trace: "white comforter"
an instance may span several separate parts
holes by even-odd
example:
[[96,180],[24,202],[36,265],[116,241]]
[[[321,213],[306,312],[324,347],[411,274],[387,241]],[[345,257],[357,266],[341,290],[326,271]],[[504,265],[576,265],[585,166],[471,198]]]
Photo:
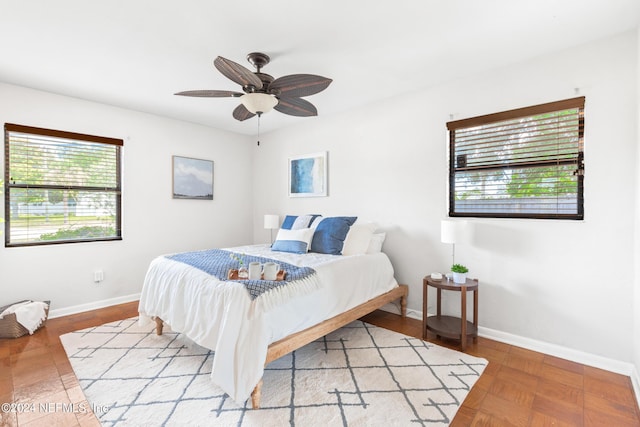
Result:
[[172,330],[183,333],[198,344],[216,351],[211,374],[212,380],[237,402],[245,402],[262,376],[268,345],[290,334],[300,331],[352,308],[397,286],[392,265],[384,253],[348,256],[340,256],[311,253],[301,255],[271,251],[267,244],[228,248],[232,251],[270,258],[300,266],[308,266],[316,269],[320,283],[319,288],[307,294],[298,296],[267,311],[256,311],[243,283],[222,281],[196,268],[161,256],[152,261],[148,270],[141,295],[139,307],[141,323],[146,323],[153,317],[159,317],[169,324]]

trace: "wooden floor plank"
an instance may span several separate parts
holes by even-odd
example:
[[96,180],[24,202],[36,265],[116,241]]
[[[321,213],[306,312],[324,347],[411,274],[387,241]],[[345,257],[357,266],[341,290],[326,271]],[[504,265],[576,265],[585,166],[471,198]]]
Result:
[[[486,358],[490,363],[462,405],[451,426],[599,426],[603,425],[640,426],[637,404],[629,378],[599,369],[480,337],[476,342],[468,341],[466,351],[470,354]],[[137,301],[50,320],[33,335],[14,339],[0,339],[0,402],[75,403],[86,402],[59,339],[61,334],[137,315]],[[59,425],[100,426],[93,413],[54,413],[33,414],[0,413],[0,426]],[[377,310],[362,319],[372,324],[412,336],[421,338],[421,321]],[[459,351],[459,340],[439,340],[430,334],[427,340]]]

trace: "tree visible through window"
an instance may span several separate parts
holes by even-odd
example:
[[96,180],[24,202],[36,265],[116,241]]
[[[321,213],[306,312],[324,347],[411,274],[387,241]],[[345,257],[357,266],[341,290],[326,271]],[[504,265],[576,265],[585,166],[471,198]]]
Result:
[[584,219],[583,194],[584,163],[583,136],[584,132],[584,97],[570,99],[447,123],[450,137],[450,181],[449,204],[450,216],[580,219]]
[[7,123],[5,127],[5,246],[19,246],[121,239],[121,203],[120,152],[123,140],[11,124]]

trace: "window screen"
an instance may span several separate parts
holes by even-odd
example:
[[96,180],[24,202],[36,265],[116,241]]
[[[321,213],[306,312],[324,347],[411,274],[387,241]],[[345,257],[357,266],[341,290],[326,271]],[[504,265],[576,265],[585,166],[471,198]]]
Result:
[[121,192],[120,153],[123,140],[11,124],[7,123],[5,127],[5,246],[19,246],[121,239]]
[[447,123],[450,140],[450,168],[449,216],[574,219],[584,219],[583,194],[584,165],[583,136],[584,132],[584,97],[570,99]]

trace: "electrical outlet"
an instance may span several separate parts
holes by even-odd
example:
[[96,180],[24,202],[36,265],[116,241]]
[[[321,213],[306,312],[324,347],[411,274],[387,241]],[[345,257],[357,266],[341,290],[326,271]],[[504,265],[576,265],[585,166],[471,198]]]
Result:
[[94,282],[97,283],[102,282],[104,279],[104,274],[103,270],[96,270],[94,273]]

